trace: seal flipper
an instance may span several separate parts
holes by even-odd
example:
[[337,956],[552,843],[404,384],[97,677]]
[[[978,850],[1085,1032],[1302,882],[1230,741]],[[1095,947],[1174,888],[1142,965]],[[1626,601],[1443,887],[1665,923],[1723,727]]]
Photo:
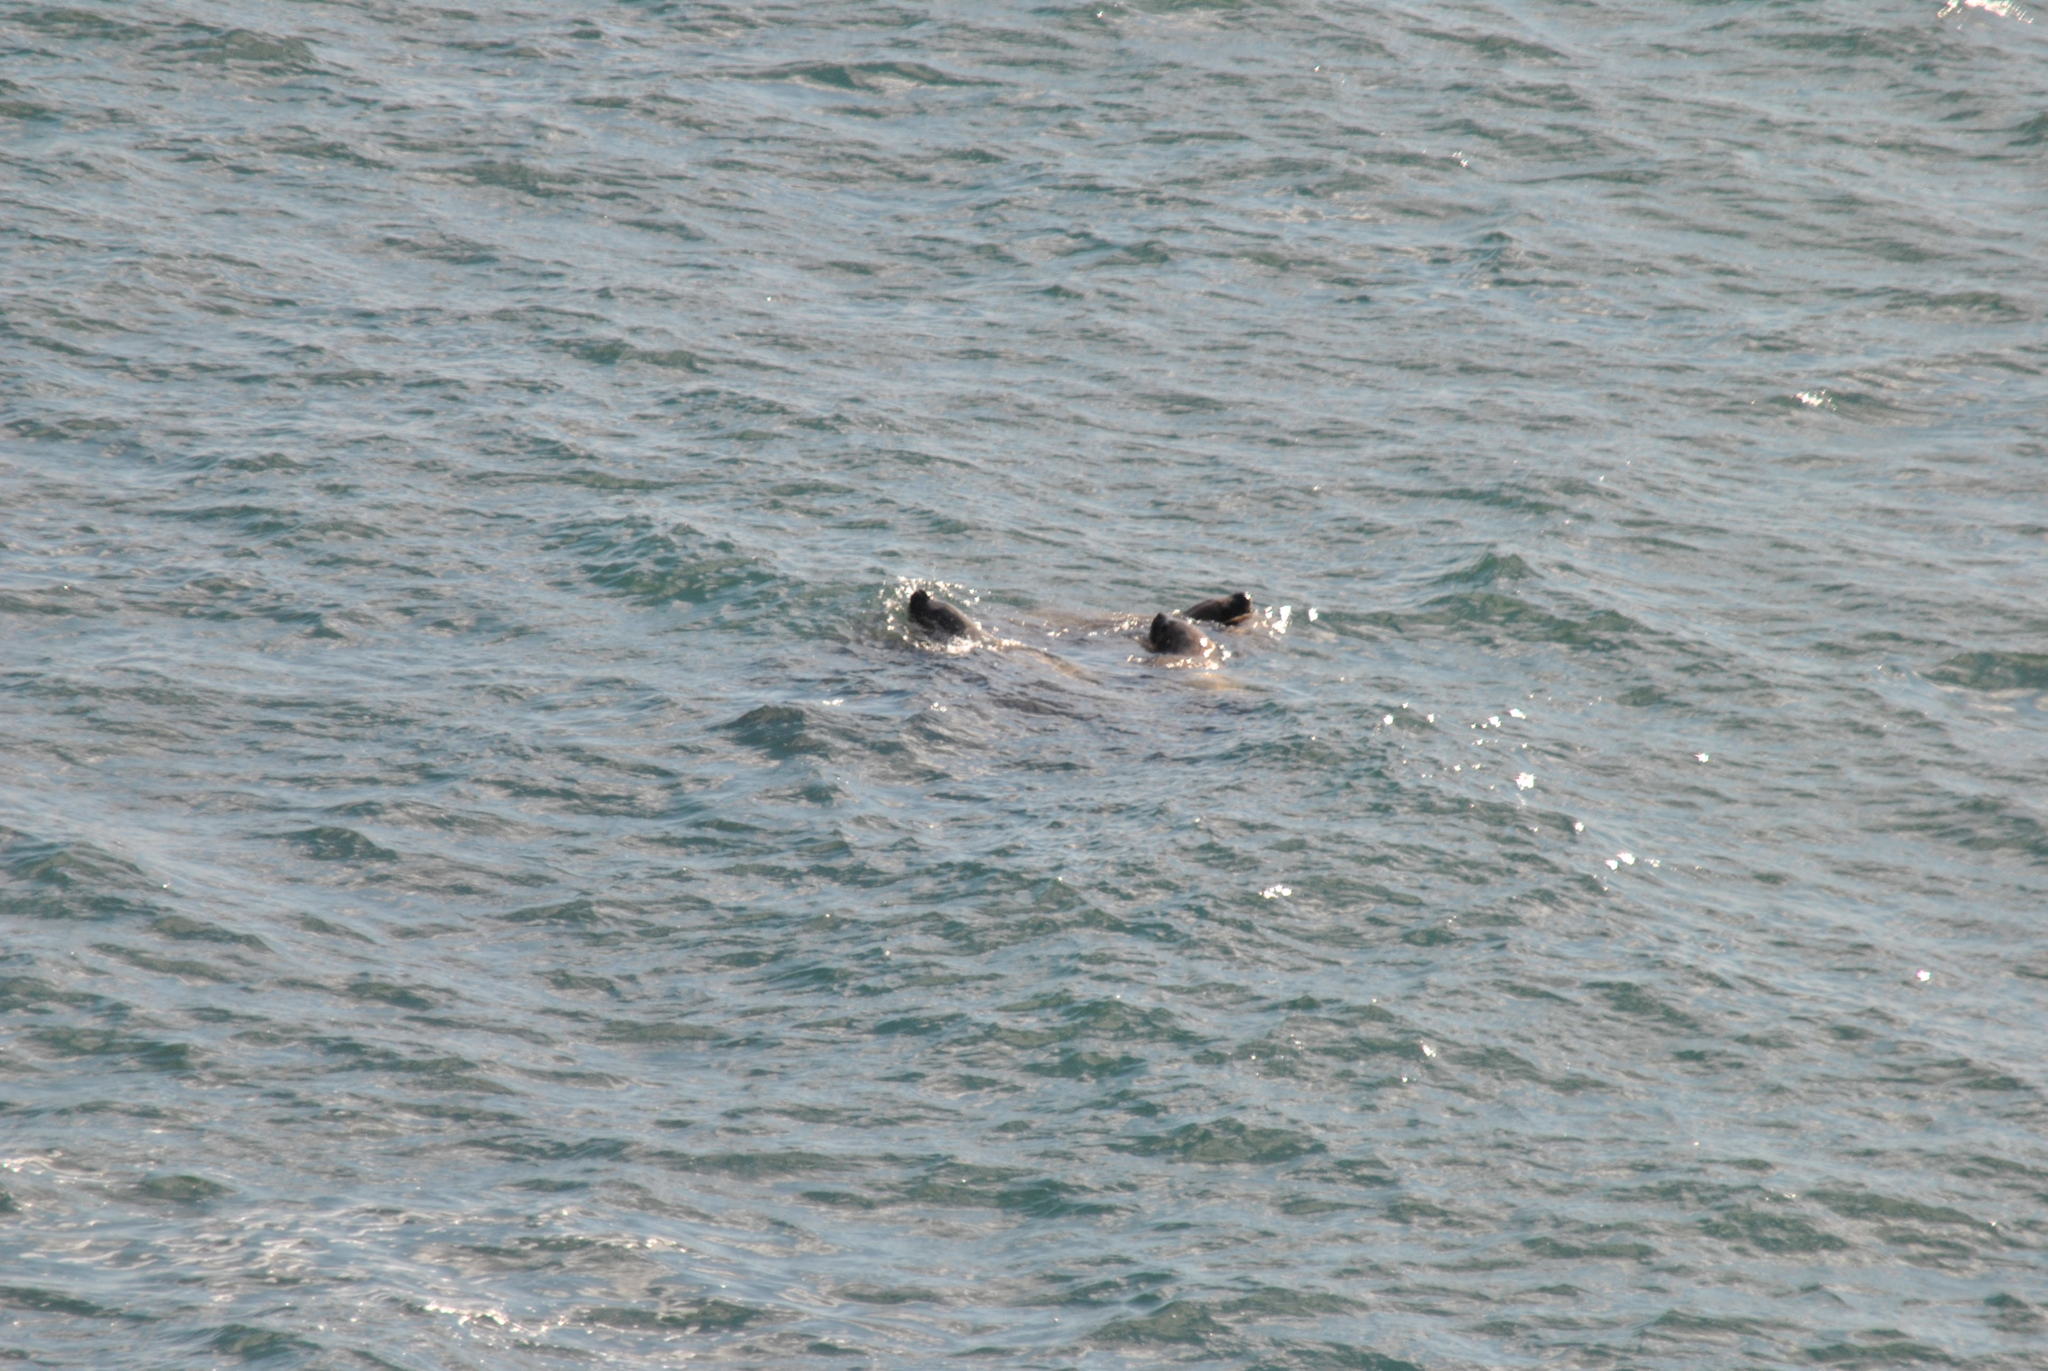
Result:
[[1237,623],[1251,616],[1254,606],[1248,594],[1241,590],[1226,597],[1218,597],[1202,601],[1183,612],[1185,618],[1227,624]]
[[1152,652],[1163,655],[1188,656],[1203,655],[1211,651],[1213,646],[1207,638],[1187,620],[1161,612],[1154,616],[1145,643]]
[[907,607],[911,620],[934,637],[944,640],[971,634],[977,630],[974,622],[953,605],[930,596],[923,588],[914,591],[909,599]]

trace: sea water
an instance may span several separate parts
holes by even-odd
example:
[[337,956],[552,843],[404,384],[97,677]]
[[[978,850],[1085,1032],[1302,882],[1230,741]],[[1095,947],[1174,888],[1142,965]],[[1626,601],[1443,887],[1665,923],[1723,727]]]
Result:
[[[1053,5],[79,2],[0,9],[0,1355],[27,1367],[600,1368],[605,1366],[1470,1368],[2039,1367],[2048,1359],[2048,807],[2048,499],[2048,27],[2012,3],[1168,3]],[[1151,659],[1137,639],[1152,614],[1240,588],[1260,606],[1202,670]],[[906,622],[913,587],[957,603],[986,635],[944,651]]]

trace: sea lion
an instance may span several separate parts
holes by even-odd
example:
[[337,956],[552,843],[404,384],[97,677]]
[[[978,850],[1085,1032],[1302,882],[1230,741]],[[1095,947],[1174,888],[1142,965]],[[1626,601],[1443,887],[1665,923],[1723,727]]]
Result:
[[1241,590],[1226,597],[1217,597],[1203,601],[1183,611],[1185,619],[1206,621],[1224,624],[1235,624],[1251,616],[1254,606],[1248,594]]
[[1177,656],[1202,656],[1213,652],[1213,645],[1207,637],[1185,619],[1162,612],[1155,615],[1145,641],[1147,647],[1155,654]]
[[973,634],[977,630],[974,622],[955,606],[931,596],[923,588],[914,591],[909,599],[907,607],[910,619],[935,638],[946,640]]

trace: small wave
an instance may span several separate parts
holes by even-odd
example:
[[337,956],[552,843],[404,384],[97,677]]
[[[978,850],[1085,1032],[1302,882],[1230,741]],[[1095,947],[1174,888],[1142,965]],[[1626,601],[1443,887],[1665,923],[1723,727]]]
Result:
[[2048,653],[1986,651],[1963,654],[1950,658],[1925,672],[1928,678],[1939,683],[1981,691],[2048,691]]

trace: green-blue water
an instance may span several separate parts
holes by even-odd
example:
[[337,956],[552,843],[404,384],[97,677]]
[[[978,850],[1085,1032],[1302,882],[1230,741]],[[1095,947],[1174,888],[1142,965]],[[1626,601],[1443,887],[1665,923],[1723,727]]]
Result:
[[[84,3],[0,8],[0,1360],[61,1368],[999,1367],[1556,1368],[2043,1366],[2048,1246],[2048,585],[2048,25],[2006,3],[884,5]],[[1163,669],[1134,640],[1142,618],[1242,587],[1263,607],[1213,671]],[[936,653],[905,624],[913,586],[953,599],[1009,645]]]

